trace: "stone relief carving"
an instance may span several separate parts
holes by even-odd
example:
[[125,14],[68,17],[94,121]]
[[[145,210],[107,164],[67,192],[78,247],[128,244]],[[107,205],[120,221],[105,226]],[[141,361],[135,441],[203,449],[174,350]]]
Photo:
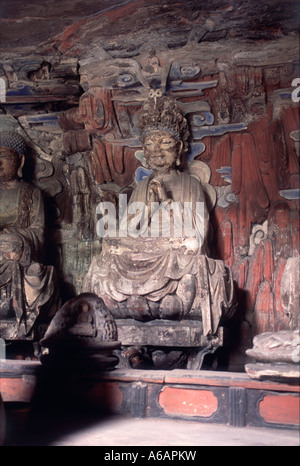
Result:
[[261,225],[256,224],[252,226],[251,234],[249,240],[249,249],[248,254],[249,256],[253,255],[255,247],[267,238],[268,228],[268,224],[267,220]]

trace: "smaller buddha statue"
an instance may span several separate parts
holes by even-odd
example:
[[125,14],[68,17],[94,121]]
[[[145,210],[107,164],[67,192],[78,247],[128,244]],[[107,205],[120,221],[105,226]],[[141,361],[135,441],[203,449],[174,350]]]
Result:
[[45,244],[45,226],[44,205],[41,190],[37,187],[22,180],[22,170],[25,160],[27,145],[22,136],[15,131],[0,131],[0,138],[0,337],[6,340],[29,340],[38,341],[42,336],[55,312],[58,299],[54,267],[43,265],[42,260]]

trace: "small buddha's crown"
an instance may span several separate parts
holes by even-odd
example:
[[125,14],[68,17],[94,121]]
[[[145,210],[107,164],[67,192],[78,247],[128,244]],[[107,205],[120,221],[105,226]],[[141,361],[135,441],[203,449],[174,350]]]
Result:
[[184,151],[188,151],[188,142],[189,134],[187,121],[183,115],[181,110],[175,99],[162,95],[161,90],[150,90],[149,97],[144,103],[139,114],[139,128],[142,142],[144,142],[145,136],[150,132],[160,130],[166,131],[172,134],[178,141],[182,141],[184,146]]
[[5,147],[10,148],[14,150],[20,155],[25,154],[25,153],[27,149],[27,145],[24,139],[21,135],[16,132],[12,131],[0,131],[0,147]]

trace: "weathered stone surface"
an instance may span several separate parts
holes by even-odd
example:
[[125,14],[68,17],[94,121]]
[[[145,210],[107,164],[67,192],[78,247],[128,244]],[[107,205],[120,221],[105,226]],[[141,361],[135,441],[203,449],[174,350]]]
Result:
[[[171,50],[190,44],[202,43],[209,45],[226,41],[259,41],[279,39],[298,28],[297,17],[297,1],[277,0],[267,4],[256,1],[248,4],[242,1],[229,2],[217,0],[203,6],[197,0],[188,0],[175,3],[171,0],[167,0],[162,3],[156,0],[145,1],[116,1],[112,2],[88,0],[79,9],[73,1],[68,0],[63,3],[53,0],[45,6],[32,0],[26,3],[26,8],[19,0],[9,1],[3,0],[1,28],[3,32],[2,47],[8,50],[28,47],[38,47],[42,50],[58,50],[62,53],[74,56],[79,54],[83,57],[97,53],[105,53],[113,57],[135,56],[140,51],[155,49]],[[248,51],[240,49],[236,51],[239,60],[246,60]],[[274,46],[270,49],[274,53]]]
[[254,339],[254,345],[252,349],[247,350],[247,354],[259,362],[271,362],[294,363],[296,364],[299,357],[299,346],[300,344],[299,329],[291,331],[289,330],[284,330],[277,332],[268,332],[257,335]]
[[268,332],[257,335],[254,339],[254,344],[253,348],[246,351],[247,355],[256,360],[255,364],[250,363],[245,366],[246,372],[253,378],[264,380],[268,379],[280,381],[290,381],[299,382],[300,372],[299,374],[300,350],[300,338],[299,329],[295,330],[284,330],[277,332]]
[[283,274],[281,284],[280,293],[282,305],[289,319],[291,329],[295,329],[300,328],[300,291],[299,287],[300,269],[300,260],[299,256],[288,258]]
[[270,380],[282,382],[293,382],[298,383],[300,375],[299,365],[294,364],[274,363],[260,363],[252,364],[250,363],[245,366],[246,371],[249,376],[254,379],[263,380]]
[[172,322],[165,320],[161,320],[142,323],[132,319],[117,319],[118,332],[118,337],[122,344],[131,346],[133,345],[144,346],[142,345],[169,347],[174,346],[174,342],[176,342],[176,346],[183,347],[192,347],[197,348],[206,346],[207,342],[207,338],[203,334],[203,329],[201,323],[188,321]]

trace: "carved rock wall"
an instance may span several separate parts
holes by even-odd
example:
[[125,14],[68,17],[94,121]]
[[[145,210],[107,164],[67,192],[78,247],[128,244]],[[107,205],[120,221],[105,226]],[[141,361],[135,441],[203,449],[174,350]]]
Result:
[[[231,35],[226,46],[219,37],[208,38],[216,30],[206,31],[206,43],[201,42],[195,23],[188,41],[173,47],[159,44],[156,52],[135,49],[135,53],[127,52],[130,36],[126,35],[126,47],[114,46],[107,38],[105,54],[97,45],[88,52],[79,52],[77,29],[66,31],[59,45],[60,53],[53,53],[52,45],[43,49],[43,53],[27,56],[20,54],[11,59],[4,54],[0,61],[0,73],[6,87],[5,97],[1,103],[2,117],[10,118],[23,129],[32,149],[25,173],[44,191],[48,207],[48,262],[55,265],[61,280],[62,297],[66,299],[81,292],[82,281],[92,259],[102,248],[96,233],[96,207],[101,200],[117,201],[118,193],[128,190],[135,180],[145,175],[137,129],[137,112],[151,87],[164,87],[167,93],[177,97],[189,120],[192,129],[190,161],[195,158],[207,164],[211,172],[210,183],[216,190],[216,203],[212,215],[213,234],[211,242],[214,257],[223,259],[233,270],[239,298],[239,310],[236,323],[240,347],[250,347],[253,336],[263,332],[289,328],[289,317],[281,301],[281,282],[288,259],[299,255],[299,120],[298,105],[292,99],[292,81],[300,75],[294,35],[281,36],[273,31],[271,40],[248,44]],[[78,31],[94,21],[78,25]]]

